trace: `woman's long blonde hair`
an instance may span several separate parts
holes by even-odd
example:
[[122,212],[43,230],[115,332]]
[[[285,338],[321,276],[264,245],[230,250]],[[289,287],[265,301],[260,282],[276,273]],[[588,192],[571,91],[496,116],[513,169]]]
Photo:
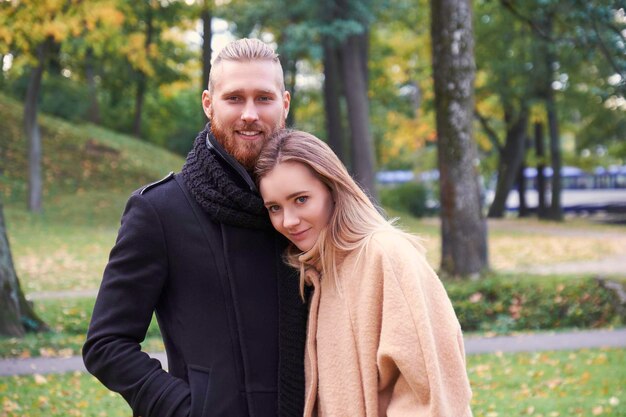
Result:
[[307,166],[316,177],[329,188],[334,203],[334,207],[328,225],[320,234],[313,248],[306,252],[301,252],[294,244],[289,244],[286,253],[286,263],[300,270],[300,285],[302,293],[305,284],[307,269],[314,268],[326,278],[334,279],[340,289],[340,284],[337,279],[337,266],[346,255],[354,251],[362,251],[373,234],[382,230],[392,230],[408,236],[411,241],[416,242],[416,238],[400,231],[384,218],[377,208],[350,175],[340,160],[327,144],[309,133],[290,129],[284,129],[277,132],[270,138],[260,154],[255,167],[255,176],[257,184],[280,163],[288,162],[297,162]]

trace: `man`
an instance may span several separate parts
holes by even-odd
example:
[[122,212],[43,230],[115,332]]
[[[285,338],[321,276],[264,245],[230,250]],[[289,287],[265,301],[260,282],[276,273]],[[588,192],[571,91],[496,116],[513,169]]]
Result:
[[[181,172],[136,191],[127,203],[116,243],[111,252],[98,296],[83,353],[86,366],[108,388],[121,394],[132,408],[134,416],[152,417],[255,416],[302,416],[305,307],[299,298],[297,277],[280,261],[285,242],[273,231],[261,199],[249,174],[263,144],[273,132],[283,127],[290,103],[290,94],[285,90],[281,65],[273,50],[258,40],[243,39],[227,45],[214,61],[208,88],[202,95],[202,105],[211,122],[196,139]],[[154,311],[157,318],[167,352],[169,373],[163,370],[159,361],[151,358],[140,349]]]

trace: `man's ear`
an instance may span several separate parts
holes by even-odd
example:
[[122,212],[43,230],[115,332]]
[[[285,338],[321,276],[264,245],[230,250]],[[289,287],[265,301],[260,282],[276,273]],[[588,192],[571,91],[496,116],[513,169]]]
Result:
[[290,94],[288,91],[284,91],[283,96],[283,103],[285,111],[285,117],[288,115],[290,107],[290,98],[291,100]]
[[208,90],[204,90],[202,94],[202,106],[206,117],[210,119],[211,109],[212,104],[211,97],[211,96]]

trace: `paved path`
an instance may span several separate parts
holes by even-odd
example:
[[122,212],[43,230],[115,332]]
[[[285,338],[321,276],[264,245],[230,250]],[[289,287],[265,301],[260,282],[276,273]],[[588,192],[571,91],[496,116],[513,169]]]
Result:
[[[552,350],[561,350],[606,347],[619,347],[626,348],[626,328],[611,330],[594,330],[560,333],[543,333],[512,336],[502,336],[489,338],[475,337],[469,337],[465,339],[466,351],[468,355],[498,352],[530,352]],[[0,360],[0,376],[35,374],[62,373],[78,371],[86,372],[81,357],[75,356],[68,358],[41,358],[19,359],[6,359]],[[160,360],[165,368],[167,367],[167,360],[164,353],[153,353],[149,355]]]

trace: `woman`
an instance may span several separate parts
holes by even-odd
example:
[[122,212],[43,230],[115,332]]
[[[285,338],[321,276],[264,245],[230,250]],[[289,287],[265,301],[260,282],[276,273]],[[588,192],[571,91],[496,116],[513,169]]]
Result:
[[261,153],[255,169],[256,178],[273,226],[291,241],[286,254],[287,262],[300,270],[301,294],[305,285],[313,286],[308,325],[305,364],[306,385],[305,416],[390,416],[464,417],[472,415],[470,407],[471,392],[466,372],[461,329],[445,290],[433,270],[429,267],[417,238],[401,231],[385,220],[351,177],[337,157],[326,144],[308,133],[284,129],[274,135]]

